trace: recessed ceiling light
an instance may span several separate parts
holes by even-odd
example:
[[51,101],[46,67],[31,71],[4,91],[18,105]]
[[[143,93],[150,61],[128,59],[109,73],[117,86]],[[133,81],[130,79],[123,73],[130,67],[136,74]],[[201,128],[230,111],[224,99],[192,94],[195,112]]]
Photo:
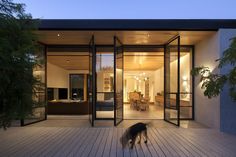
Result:
[[60,35],[58,32],[57,36],[59,37]]

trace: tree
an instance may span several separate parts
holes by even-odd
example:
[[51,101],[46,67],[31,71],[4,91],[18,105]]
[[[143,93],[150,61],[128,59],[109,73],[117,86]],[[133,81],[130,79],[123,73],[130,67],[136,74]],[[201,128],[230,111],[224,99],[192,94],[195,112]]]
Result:
[[33,69],[38,65],[37,54],[40,48],[37,43],[37,36],[32,32],[37,29],[37,21],[32,19],[30,14],[25,13],[25,5],[23,4],[15,3],[11,0],[0,0],[0,127],[6,128],[10,126],[12,120],[19,119],[23,119],[32,112],[32,106],[36,103],[32,98],[40,84],[39,80],[33,76]]
[[191,73],[194,77],[200,75],[200,81],[202,84],[201,88],[204,90],[204,95],[210,98],[218,96],[223,89],[226,84],[228,84],[229,88],[230,97],[231,97],[233,101],[236,101],[236,38],[233,38],[231,44],[229,48],[223,52],[223,56],[219,59],[215,61],[218,62],[218,68],[221,69],[227,66],[231,66],[230,71],[229,69],[228,73],[222,74],[218,74],[212,73],[208,67],[197,67],[192,70]]

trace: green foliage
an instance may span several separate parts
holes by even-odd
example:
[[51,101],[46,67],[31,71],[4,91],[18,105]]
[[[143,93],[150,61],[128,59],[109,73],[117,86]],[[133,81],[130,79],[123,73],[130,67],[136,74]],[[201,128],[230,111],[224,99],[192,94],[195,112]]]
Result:
[[227,84],[229,85],[229,92],[232,99],[232,100],[236,101],[236,38],[233,38],[230,47],[226,50],[224,52],[222,57],[215,61],[219,62],[218,68],[223,68],[226,66],[231,66],[229,72],[223,75],[217,74],[212,73],[208,67],[197,67],[192,70],[191,73],[194,77],[200,75],[200,81],[202,84],[201,88],[204,89],[204,95],[210,98],[218,96],[223,89],[224,85]]
[[37,21],[33,20],[30,14],[26,14],[24,8],[24,4],[17,4],[12,2],[12,0],[0,0],[0,127],[6,128],[10,126],[12,120],[17,119],[22,119],[31,113],[32,107],[35,103],[32,98],[35,92],[40,85],[40,81],[33,76],[33,69],[38,65],[37,60],[37,54],[34,52],[39,52],[39,47],[37,43],[37,38],[33,31],[37,29]]

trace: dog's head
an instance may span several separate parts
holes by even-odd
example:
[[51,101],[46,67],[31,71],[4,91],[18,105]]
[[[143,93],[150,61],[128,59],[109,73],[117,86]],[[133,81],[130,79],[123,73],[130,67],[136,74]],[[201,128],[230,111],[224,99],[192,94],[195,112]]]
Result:
[[128,131],[126,131],[120,138],[120,143],[121,143],[123,148],[127,147],[126,146],[126,144],[127,146],[130,141],[130,137],[128,133]]

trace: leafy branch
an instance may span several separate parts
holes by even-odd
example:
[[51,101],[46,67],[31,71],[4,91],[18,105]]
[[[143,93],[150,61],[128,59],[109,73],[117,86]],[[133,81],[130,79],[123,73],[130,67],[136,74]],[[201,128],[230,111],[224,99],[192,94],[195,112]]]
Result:
[[196,76],[200,76],[200,82],[202,83],[201,87],[204,91],[204,95],[210,98],[218,96],[223,89],[226,83],[227,84],[229,85],[229,90],[230,96],[232,100],[236,101],[236,55],[236,38],[233,38],[230,47],[226,50],[224,51],[223,56],[219,59],[215,61],[220,63],[218,65],[219,70],[227,66],[231,66],[231,67],[226,74],[219,74],[211,72],[211,70],[207,67],[203,66],[194,68],[191,72],[191,75]]

